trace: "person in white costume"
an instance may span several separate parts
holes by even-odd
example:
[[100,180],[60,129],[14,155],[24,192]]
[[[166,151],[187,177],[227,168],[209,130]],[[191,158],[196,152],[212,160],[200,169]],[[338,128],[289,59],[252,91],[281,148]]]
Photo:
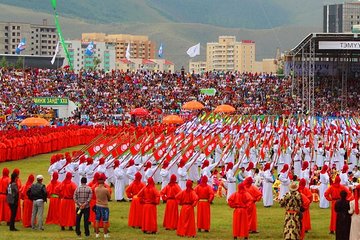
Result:
[[126,169],[127,167],[126,173],[126,177],[127,177],[129,181],[129,185],[134,181],[136,172],[138,172],[141,167],[139,164],[139,166],[135,166],[135,161],[132,159],[130,159],[127,164],[126,167],[127,165]]
[[96,162],[95,164],[93,160],[90,156],[90,158],[87,158],[87,165],[85,169],[86,179],[87,177],[87,182],[91,182],[93,179],[95,173],[94,170],[96,166]]
[[234,170],[236,171],[240,163],[240,161],[238,161],[238,163],[234,166],[232,162],[229,162],[226,167],[226,178],[227,192],[227,196],[226,200],[228,200],[228,199],[232,194],[236,192],[236,179]]
[[164,161],[162,167],[161,172],[160,170],[161,182],[161,190],[165,188],[169,182],[170,180],[170,175],[168,167],[169,167],[169,163],[168,161]]
[[326,165],[324,165],[320,173],[320,177],[319,182],[320,182],[319,193],[320,200],[319,203],[319,207],[322,208],[329,208],[329,201],[325,198],[324,194],[328,187],[329,181],[329,176],[327,172],[328,168],[328,166]]
[[[85,177],[86,179],[86,172],[85,170],[87,165],[86,158],[84,155],[82,155],[79,160],[79,164],[78,171],[77,170],[79,177],[80,181],[81,181],[81,178]],[[79,182],[78,181],[78,186],[81,185],[81,182]]]
[[289,192],[290,179],[289,176],[289,165],[285,163],[279,175],[279,181],[281,182],[280,187],[279,195],[279,199],[282,199],[287,192]]
[[300,179],[304,178],[306,181],[306,186],[309,186],[310,180],[310,172],[309,163],[308,161],[304,161],[302,165],[302,167],[299,178]]
[[360,212],[359,208],[360,204],[360,185],[359,185],[355,188],[354,193],[354,200],[350,201],[350,208],[348,212],[352,215],[351,219],[350,236],[349,240],[359,240],[360,238]]
[[113,169],[114,167],[114,172],[115,184],[114,188],[115,192],[115,200],[119,202],[126,202],[124,193],[126,184],[127,177],[126,179],[125,165],[126,167],[126,161],[124,161],[120,166],[120,164],[119,160],[115,159],[113,165],[114,163]]
[[294,175],[298,176],[299,177],[300,177],[301,171],[302,166],[301,165],[302,149],[299,147],[297,147],[293,150],[296,151],[292,154],[294,154]]
[[192,161],[187,161],[189,162],[185,163],[186,161],[183,159],[180,161],[177,173],[179,181],[179,185],[182,190],[185,190],[186,188],[186,182],[188,179],[188,170],[193,163],[194,165],[194,161],[196,161],[195,157]]
[[324,162],[324,150],[322,142],[320,142],[319,141],[318,146],[315,151],[316,153],[316,159],[315,161],[317,166],[321,168],[323,166]]
[[273,204],[273,190],[272,188],[273,184],[275,181],[273,177],[272,171],[272,167],[270,163],[266,163],[264,167],[264,170],[262,178],[263,178],[263,187],[262,191],[263,195],[263,203],[264,207],[271,207]]
[[350,186],[349,185],[349,183],[348,172],[349,168],[347,164],[346,163],[343,167],[341,172],[339,176],[340,176],[340,184],[346,187]]
[[201,169],[201,177],[203,176],[207,176],[208,180],[208,185],[211,186],[212,186],[212,181],[211,177],[212,175],[211,171],[217,166],[217,163],[216,162],[212,164],[209,164],[209,160],[205,159],[203,163]]

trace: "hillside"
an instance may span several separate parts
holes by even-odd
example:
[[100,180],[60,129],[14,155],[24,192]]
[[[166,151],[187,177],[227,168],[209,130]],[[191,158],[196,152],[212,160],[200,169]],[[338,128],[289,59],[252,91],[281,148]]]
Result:
[[[169,22],[176,23],[192,23],[205,24],[229,28],[264,29],[293,25],[304,26],[312,26],[321,25],[322,11],[322,5],[327,1],[321,0],[222,0],[123,0],[58,0],[58,13],[63,16],[81,19],[93,23],[102,23],[106,24],[115,23],[121,24],[132,23],[145,23],[152,24]],[[48,13],[52,12],[50,0],[0,0],[0,3]],[[331,3],[338,2],[343,2],[343,0],[331,0]]]
[[[164,57],[175,63],[178,70],[183,66],[188,67],[188,63],[189,59],[185,52],[187,48],[198,42],[202,43],[201,55],[193,60],[205,60],[206,42],[212,42],[217,41],[219,35],[232,35],[236,36],[238,40],[247,39],[255,40],[257,48],[257,54],[256,58],[259,60],[263,58],[271,58],[275,57],[276,49],[278,46],[282,51],[291,49],[310,32],[322,30],[318,27],[308,27],[290,26],[271,29],[259,30],[254,30],[227,28],[220,27],[202,24],[178,23],[167,23],[169,22],[154,24],[137,23],[117,24],[93,24],[77,19],[65,17],[59,17],[61,22],[65,38],[71,39],[77,39],[81,38],[81,32],[94,32],[117,33],[142,34],[149,35],[150,39],[155,41],[158,45],[161,41],[164,45]],[[4,10],[0,17],[0,21],[16,21],[40,23],[43,18],[47,18],[51,24],[54,18],[51,14],[41,13],[26,9],[0,4],[0,8]]]

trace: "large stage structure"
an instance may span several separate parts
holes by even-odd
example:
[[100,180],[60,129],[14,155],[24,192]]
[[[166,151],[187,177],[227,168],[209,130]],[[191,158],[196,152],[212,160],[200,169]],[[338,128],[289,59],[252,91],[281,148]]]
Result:
[[315,84],[323,78],[330,79],[336,83],[341,82],[341,89],[342,93],[341,106],[342,110],[347,104],[347,98],[346,96],[348,84],[348,79],[356,79],[360,74],[360,36],[356,33],[312,33],[307,36],[294,48],[285,54],[285,75],[292,77],[292,95],[301,98],[301,109],[302,113],[306,113],[314,115],[315,103]]

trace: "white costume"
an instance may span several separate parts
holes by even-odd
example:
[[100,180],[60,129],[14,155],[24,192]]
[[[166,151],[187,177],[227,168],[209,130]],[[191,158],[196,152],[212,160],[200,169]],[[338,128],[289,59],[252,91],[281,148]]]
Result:
[[320,173],[320,177],[319,182],[320,180],[319,195],[320,199],[319,206],[321,208],[329,208],[329,201],[325,198],[324,194],[328,187],[329,181],[329,175],[326,173]]
[[262,191],[263,195],[263,205],[266,207],[272,206],[273,204],[273,191],[272,186],[274,182],[273,176],[270,169],[267,169],[263,174],[263,187]]

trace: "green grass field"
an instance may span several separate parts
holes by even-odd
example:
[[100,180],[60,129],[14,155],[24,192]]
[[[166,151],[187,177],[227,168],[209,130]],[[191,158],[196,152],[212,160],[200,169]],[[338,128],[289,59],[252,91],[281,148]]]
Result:
[[[111,225],[110,230],[111,239],[170,239],[179,238],[174,231],[167,231],[162,228],[162,221],[165,204],[158,205],[158,233],[155,235],[145,235],[138,229],[132,229],[127,226],[127,220],[129,203],[110,202],[110,221]],[[227,205],[224,198],[216,198],[211,208],[212,213],[211,224],[211,229],[209,233],[199,233],[196,239],[232,239],[232,210]],[[259,234],[250,235],[250,239],[282,239],[282,231],[284,216],[284,210],[277,204],[271,208],[263,208],[261,201],[258,205],[258,228]],[[0,227],[0,240],[11,239],[23,240],[60,239],[77,239],[75,232],[69,231],[61,231],[59,226],[49,225],[45,225],[45,231],[34,231],[30,229],[24,229],[20,223],[16,223],[16,227],[21,231],[17,232],[10,232],[4,222]],[[32,173],[35,175],[40,174],[44,174],[44,183],[47,184],[50,180],[50,176],[48,176],[47,171],[49,164],[49,160],[52,154],[44,154],[20,161],[0,163],[0,170],[5,167],[9,168],[11,173],[14,168],[20,168],[20,177],[24,185],[29,174]],[[312,204],[311,211],[312,230],[306,235],[306,239],[319,239],[323,240],[330,239],[335,239],[334,235],[329,235],[328,224],[329,226],[330,209],[320,209],[317,204]],[[80,149],[80,146],[62,150],[61,152],[76,150]],[[90,239],[95,237],[93,233]]]

